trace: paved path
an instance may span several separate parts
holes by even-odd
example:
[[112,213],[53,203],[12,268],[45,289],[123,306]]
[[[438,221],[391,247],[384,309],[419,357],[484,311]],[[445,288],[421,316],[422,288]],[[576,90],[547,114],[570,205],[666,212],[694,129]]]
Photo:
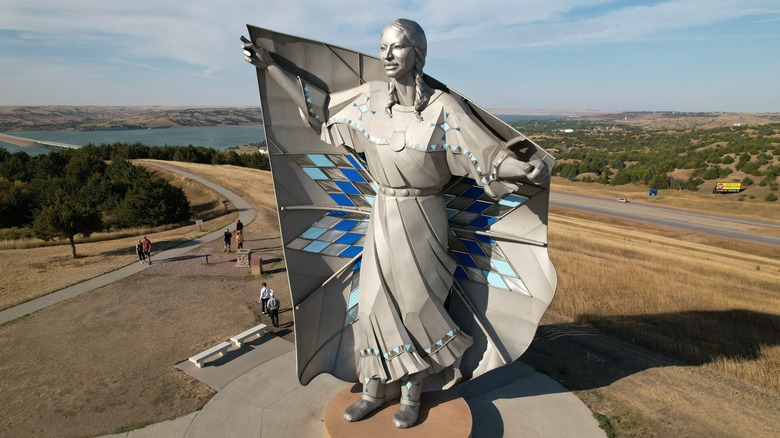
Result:
[[[235,348],[224,357],[198,368],[189,362],[180,363],[177,367],[219,391],[202,410],[173,420],[155,424],[139,430],[108,436],[112,438],[194,438],[229,437],[233,438],[308,437],[322,437],[324,432],[323,414],[327,403],[337,393],[354,384],[341,381],[329,375],[319,375],[308,386],[301,386],[296,379],[294,344],[268,333],[262,338],[239,349]],[[558,437],[601,438],[605,436],[590,412],[573,394],[556,382],[517,361],[454,388],[455,396],[464,398],[471,411],[473,420],[472,437]],[[388,436],[403,436],[403,432],[388,424]]]
[[[124,267],[110,272],[13,307],[0,311],[0,325],[35,312],[44,308],[122,279],[147,269],[149,265],[137,263],[135,261]],[[252,222],[255,217],[255,210],[243,199],[231,191],[193,174],[158,163],[146,163],[154,166],[185,176],[206,186],[226,197],[237,209],[239,213],[239,219],[246,225]],[[180,256],[194,248],[223,237],[223,230],[220,229],[196,239],[185,242],[171,249],[156,253],[154,263],[161,262]]]

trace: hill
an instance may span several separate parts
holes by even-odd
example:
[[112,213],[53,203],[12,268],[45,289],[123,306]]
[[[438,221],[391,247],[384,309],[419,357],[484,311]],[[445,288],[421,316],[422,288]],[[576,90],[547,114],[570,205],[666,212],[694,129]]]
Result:
[[253,124],[263,123],[260,107],[174,107],[152,106],[145,107],[97,106],[0,106],[0,132],[13,131],[41,131],[76,130],[80,131],[122,129],[140,129]]

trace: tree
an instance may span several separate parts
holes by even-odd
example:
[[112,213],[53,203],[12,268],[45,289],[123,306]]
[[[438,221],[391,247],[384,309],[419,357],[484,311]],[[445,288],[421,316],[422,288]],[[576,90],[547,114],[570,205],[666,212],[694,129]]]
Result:
[[70,242],[73,259],[77,257],[74,237],[78,234],[88,237],[94,232],[100,230],[102,226],[101,216],[98,209],[83,202],[77,195],[60,192],[51,197],[36,216],[33,227],[33,231],[36,236],[46,241],[58,238],[66,238]]
[[64,167],[64,172],[66,180],[70,183],[78,185],[82,184],[95,174],[103,175],[107,166],[100,155],[100,151],[94,146],[87,146],[78,149],[76,153]]
[[145,179],[137,180],[129,190],[116,211],[115,218],[117,225],[121,227],[148,226],[154,227],[159,225],[177,223],[188,220],[190,215],[190,205],[183,191],[179,188],[172,186],[162,178],[153,177]]
[[13,227],[19,227],[27,225],[31,222],[32,214],[31,214],[35,201],[28,184],[20,181],[11,182],[0,176],[0,228]]

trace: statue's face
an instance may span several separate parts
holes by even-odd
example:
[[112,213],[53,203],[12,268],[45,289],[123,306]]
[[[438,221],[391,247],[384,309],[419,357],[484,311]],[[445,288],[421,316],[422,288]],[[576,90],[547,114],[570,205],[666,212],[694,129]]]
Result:
[[398,79],[411,72],[415,64],[415,51],[411,44],[401,31],[391,27],[385,29],[381,36],[380,43],[380,56],[386,75],[390,78]]

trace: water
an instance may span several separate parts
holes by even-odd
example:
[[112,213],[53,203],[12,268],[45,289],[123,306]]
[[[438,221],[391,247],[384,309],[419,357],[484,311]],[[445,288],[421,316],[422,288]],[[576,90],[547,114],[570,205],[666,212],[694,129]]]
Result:
[[[188,145],[209,147],[219,150],[223,150],[233,147],[259,142],[265,140],[265,133],[262,125],[242,125],[238,126],[194,127],[159,129],[112,130],[94,131],[61,131],[5,132],[10,135],[35,140],[51,141],[76,145],[85,145],[91,143],[96,145],[120,142],[131,143],[139,142],[149,146],[184,146]],[[39,147],[21,147],[0,141],[0,146],[12,153],[22,150],[31,155],[37,155],[43,153],[48,153],[50,149]]]
[[[265,139],[265,133],[262,125],[243,125],[239,126],[193,127],[158,129],[111,130],[93,131],[50,131],[16,132],[10,131],[6,134],[29,139],[57,142],[76,145],[97,144],[110,144],[118,142],[133,143],[139,142],[149,146],[184,146],[188,145],[209,147],[219,150],[255,143]],[[37,155],[47,153],[52,149],[41,147],[21,147],[8,143],[0,141],[0,146],[12,153],[23,151],[30,155]],[[507,123],[524,120],[546,120],[566,117],[554,115],[500,115],[496,116]]]
[[518,121],[539,120],[547,120],[556,119],[567,118],[567,116],[555,115],[515,115],[495,114],[498,118],[506,123],[510,123]]

